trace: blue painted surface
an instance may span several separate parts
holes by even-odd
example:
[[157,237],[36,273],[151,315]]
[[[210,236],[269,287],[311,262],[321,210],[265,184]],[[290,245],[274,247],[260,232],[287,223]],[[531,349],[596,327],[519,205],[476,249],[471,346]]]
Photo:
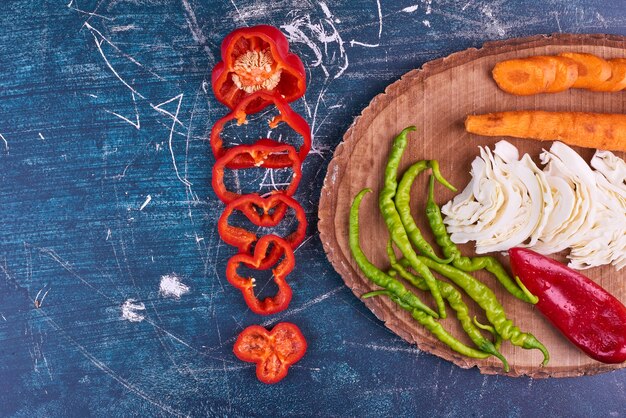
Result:
[[[573,416],[624,416],[626,371],[573,379],[536,380],[482,375],[419,352],[391,333],[353,296],[326,260],[316,230],[316,208],[325,169],[345,129],[371,98],[407,71],[433,59],[489,40],[554,32],[602,32],[626,34],[626,7],[615,1],[561,1],[529,2],[469,0],[453,1],[310,1],[90,0],[0,1],[0,360],[0,415],[5,416],[211,416],[300,415],[393,416],[430,415],[455,416],[522,416],[538,414]],[[209,185],[213,161],[206,138],[213,122],[227,111],[211,96],[209,71],[218,59],[220,39],[234,27],[260,23],[282,26],[292,39],[292,48],[304,59],[310,78],[306,98],[294,106],[313,125],[315,152],[308,157],[297,197],[304,204],[309,220],[309,240],[296,252],[299,262],[293,276],[294,298],[288,311],[263,319],[247,311],[238,293],[225,284],[224,265],[233,250],[219,241],[215,222],[222,209]],[[274,324],[282,319],[297,323],[309,340],[309,352],[280,385],[266,386],[256,381],[253,367],[235,360],[230,348],[241,328],[254,323]],[[191,289],[178,300],[158,295],[161,276],[174,273]],[[120,307],[130,299],[144,306],[142,322],[123,320]]]

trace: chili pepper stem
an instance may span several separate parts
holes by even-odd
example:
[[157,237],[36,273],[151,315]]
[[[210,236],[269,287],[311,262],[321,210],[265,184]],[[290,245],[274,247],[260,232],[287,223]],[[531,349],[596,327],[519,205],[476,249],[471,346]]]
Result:
[[535,295],[530,292],[527,288],[521,281],[517,275],[513,277],[515,281],[518,285],[522,291],[527,296],[529,303],[534,304],[538,302],[539,298]]

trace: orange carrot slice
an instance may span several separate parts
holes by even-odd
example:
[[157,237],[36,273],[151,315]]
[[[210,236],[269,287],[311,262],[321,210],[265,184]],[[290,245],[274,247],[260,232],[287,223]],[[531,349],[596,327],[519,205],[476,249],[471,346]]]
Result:
[[612,71],[611,77],[609,79],[590,88],[589,89],[593,91],[604,92],[615,92],[620,91],[626,87],[626,59],[617,58],[619,59],[613,59],[606,61],[610,64]]
[[560,56],[547,56],[545,58],[554,60],[554,64],[556,67],[556,76],[554,81],[546,90],[547,93],[555,93],[567,90],[573,86],[578,77],[578,64],[572,59]]
[[590,89],[607,80],[611,77],[612,69],[610,64],[605,60],[592,54],[584,53],[562,53],[560,55],[574,60],[578,65],[578,77],[572,87],[577,88],[588,88]]
[[544,92],[555,81],[556,73],[556,67],[555,62],[544,57],[532,57],[524,59],[515,59],[503,61],[496,64],[492,71],[493,78],[499,87],[505,92],[516,95],[531,95]]

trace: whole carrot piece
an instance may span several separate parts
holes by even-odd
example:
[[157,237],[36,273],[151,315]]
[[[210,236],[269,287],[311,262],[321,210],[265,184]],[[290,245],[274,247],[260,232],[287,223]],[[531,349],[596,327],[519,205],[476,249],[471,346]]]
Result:
[[626,151],[626,115],[576,112],[552,112],[536,110],[523,110],[474,115],[468,115],[465,121],[465,128],[468,132],[484,136],[506,136],[520,138],[528,138],[545,141],[557,140],[573,146],[616,151]]

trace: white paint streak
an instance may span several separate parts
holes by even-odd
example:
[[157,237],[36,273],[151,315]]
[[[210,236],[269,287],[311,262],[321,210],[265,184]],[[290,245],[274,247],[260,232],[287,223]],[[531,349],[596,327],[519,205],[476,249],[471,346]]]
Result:
[[487,17],[491,20],[492,27],[493,29],[498,35],[503,36],[507,33],[506,32],[504,28],[497,18],[495,18],[493,10],[490,5],[486,4],[481,8],[481,12]]
[[109,61],[104,52],[102,48],[102,42],[104,41],[104,37],[100,41],[94,32],[100,33],[93,28],[87,23],[84,24],[92,31],[92,36],[94,37],[95,43],[100,54],[104,60],[106,65],[115,76],[119,80],[133,93],[143,99],[147,98],[136,90],[121,77],[114,68]]
[[404,352],[409,353],[418,354],[422,351],[417,348],[409,348],[401,347],[387,346],[372,344],[363,344],[346,341],[342,342],[347,345],[361,347],[370,349],[376,351]]
[[380,46],[380,44],[379,43],[373,44],[361,42],[359,41],[351,40],[350,42],[350,46],[352,47],[356,45],[366,47],[375,48]]
[[1,134],[0,133],[0,138],[4,143],[7,154],[9,153],[9,146],[8,142],[5,137]]
[[135,122],[134,122],[127,118],[117,113],[107,109],[103,109],[107,112],[123,120],[139,130],[141,126],[140,124],[140,120],[138,111],[135,97],[135,93],[131,90],[132,99],[134,107],[135,113]]
[[401,10],[401,12],[408,13],[412,13],[418,10],[419,6],[417,4],[412,6],[406,7],[405,8]]
[[114,26],[110,28],[110,30],[112,33],[123,32],[132,30],[137,29],[137,26],[133,24],[128,24],[130,25],[124,25]]
[[139,211],[141,211],[150,203],[152,199],[151,195],[147,195],[146,199],[145,200],[141,206],[140,205]]
[[73,0],[72,0],[68,3],[67,7],[70,9],[89,16],[92,17],[98,17],[103,19],[105,20],[112,21],[115,19],[102,15],[98,14],[94,12],[88,12],[86,11],[73,6]]
[[557,25],[559,33],[562,33],[562,30],[559,19],[559,15],[558,12],[553,12],[553,14],[555,18]]
[[301,307],[287,311],[281,315],[265,321],[260,325],[267,327],[277,322],[281,321],[285,318],[294,315],[303,311],[327,299],[336,294],[344,289],[344,285],[336,287],[328,292],[314,298],[303,304]]
[[181,296],[189,292],[190,288],[184,284],[180,281],[180,277],[174,273],[162,275],[158,292],[164,297],[172,297],[179,300]]
[[145,319],[145,315],[140,312],[146,310],[145,305],[141,302],[136,302],[136,300],[131,298],[125,301],[121,307],[122,313],[122,318],[131,322],[140,322]]

